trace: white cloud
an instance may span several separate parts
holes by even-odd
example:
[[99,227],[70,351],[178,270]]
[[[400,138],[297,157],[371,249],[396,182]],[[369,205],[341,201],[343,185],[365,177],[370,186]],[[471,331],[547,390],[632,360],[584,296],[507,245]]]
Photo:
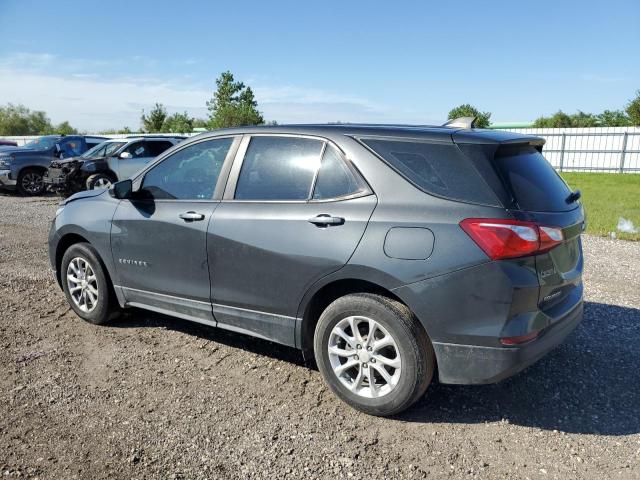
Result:
[[[105,66],[115,66],[107,61],[76,59],[64,62],[52,54],[15,54],[0,60],[0,104],[8,103],[23,104],[32,109],[45,111],[55,123],[66,120],[78,128],[89,131],[96,131],[127,126],[135,130],[139,125],[141,109],[149,110],[156,102],[164,104],[170,112],[185,111],[196,117],[207,117],[206,101],[213,95],[209,87],[197,84],[185,77],[166,80],[149,77],[125,77],[111,78],[95,72],[108,70]],[[259,107],[267,120],[275,120],[281,123],[329,122],[333,121],[382,123],[387,122],[404,122],[425,123],[430,119],[422,112],[408,111],[376,104],[359,96],[338,94],[320,89],[292,85],[274,86],[251,82]]]

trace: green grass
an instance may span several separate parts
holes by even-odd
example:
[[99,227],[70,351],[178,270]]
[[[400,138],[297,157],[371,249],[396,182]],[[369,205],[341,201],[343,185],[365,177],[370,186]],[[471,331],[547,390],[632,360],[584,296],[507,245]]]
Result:
[[582,201],[585,208],[587,219],[587,232],[594,235],[607,236],[612,232],[616,232],[617,238],[631,240],[640,241],[640,233],[631,234],[617,231],[617,225],[620,217],[631,220],[636,228],[640,228],[640,174],[579,173],[561,173],[562,176],[572,189],[580,189],[582,193]]

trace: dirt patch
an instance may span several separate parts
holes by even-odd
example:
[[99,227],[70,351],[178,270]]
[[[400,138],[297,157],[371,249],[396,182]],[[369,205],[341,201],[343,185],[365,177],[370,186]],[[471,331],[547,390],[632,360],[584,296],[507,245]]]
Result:
[[29,199],[0,195],[0,476],[36,478],[437,478],[640,478],[640,244],[585,236],[587,305],[584,322],[562,346],[522,373],[499,384],[473,387],[431,386],[423,399],[411,410],[393,419],[372,418],[351,409],[330,394],[317,371],[306,369],[297,350],[134,309],[116,324],[101,328],[82,322],[71,312],[50,273],[46,247],[47,232],[58,201],[52,198]]

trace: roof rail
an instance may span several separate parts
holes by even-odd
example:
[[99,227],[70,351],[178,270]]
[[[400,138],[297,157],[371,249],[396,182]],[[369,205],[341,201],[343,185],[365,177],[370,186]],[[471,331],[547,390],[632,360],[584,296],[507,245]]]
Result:
[[460,117],[453,119],[449,120],[442,125],[444,127],[451,127],[467,129],[471,129],[475,127],[476,116],[472,117]]

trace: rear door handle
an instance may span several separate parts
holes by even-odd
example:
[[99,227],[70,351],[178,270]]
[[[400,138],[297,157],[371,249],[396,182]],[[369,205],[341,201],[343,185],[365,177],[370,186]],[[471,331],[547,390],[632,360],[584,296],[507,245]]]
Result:
[[193,211],[190,211],[179,214],[180,218],[188,222],[191,221],[199,221],[204,219],[205,215]]
[[337,217],[326,214],[321,214],[308,220],[311,223],[317,226],[321,227],[332,226],[336,226],[341,225],[345,223],[345,219],[341,217]]

